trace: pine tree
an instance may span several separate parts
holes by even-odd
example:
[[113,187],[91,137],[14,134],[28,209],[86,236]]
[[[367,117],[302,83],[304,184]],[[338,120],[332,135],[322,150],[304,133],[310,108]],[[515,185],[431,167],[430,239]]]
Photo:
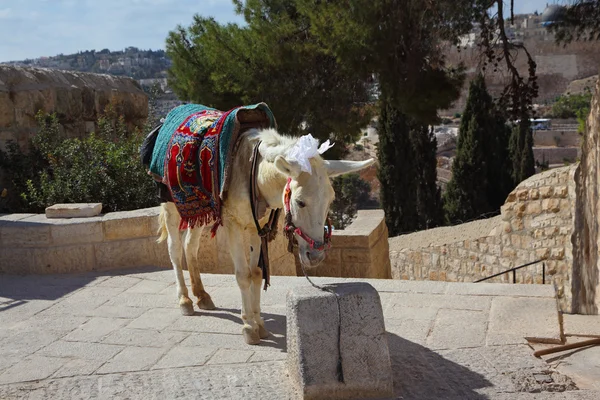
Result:
[[380,199],[386,215],[386,222],[390,236],[395,236],[405,232],[411,232],[417,230],[419,226],[419,221],[417,215],[417,193],[416,166],[414,160],[415,155],[411,145],[409,124],[406,116],[384,101],[381,101],[381,107],[379,125],[378,159],[379,163],[378,178],[381,183]]
[[471,82],[466,106],[460,125],[456,156],[452,168],[452,178],[448,185],[444,198],[444,205],[447,221],[451,223],[462,222],[478,217],[483,214],[499,210],[509,192],[515,186],[511,177],[511,167],[508,155],[508,131],[504,120],[496,109],[492,99],[487,90],[484,78],[480,75]]

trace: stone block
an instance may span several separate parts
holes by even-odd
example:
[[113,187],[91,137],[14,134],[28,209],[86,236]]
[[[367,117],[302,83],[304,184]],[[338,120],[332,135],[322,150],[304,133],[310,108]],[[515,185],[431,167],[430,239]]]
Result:
[[34,257],[31,252],[31,249],[15,247],[9,248],[1,247],[0,252],[2,253],[0,265],[0,273],[13,274],[24,274],[31,273],[31,270],[35,268],[37,264]]
[[363,249],[344,249],[342,253],[342,262],[361,263],[370,263],[371,259],[370,249],[361,250]]
[[157,232],[157,228],[155,224],[158,220],[156,208],[149,208],[140,210],[120,212],[108,213],[103,217],[104,233],[104,238],[108,240],[131,239],[141,237],[155,237]]
[[102,210],[102,203],[75,203],[73,204],[56,204],[46,208],[46,218],[72,218],[93,217],[99,215]]
[[[379,294],[372,286],[366,283],[347,283],[327,286],[339,296],[340,319],[338,320],[338,305],[334,294],[309,286],[296,287],[289,292],[287,298],[287,331],[288,371],[293,382],[305,399],[318,398],[345,398],[390,397],[392,393],[392,373],[388,346]],[[344,383],[339,382],[337,373],[338,359],[338,321],[340,321],[340,346]]]
[[325,257],[324,263],[331,264],[329,263],[338,264],[341,262],[341,249],[339,249],[331,248],[326,254],[326,259]]
[[369,238],[367,234],[359,233],[350,233],[342,231],[335,231],[334,229],[332,236],[332,247],[337,248],[369,248]]
[[102,230],[102,224],[99,218],[91,218],[89,220],[85,217],[81,223],[82,219],[76,220],[49,220],[51,224],[50,232],[53,245],[62,245],[81,244],[101,242],[103,237]]
[[93,270],[95,267],[94,250],[92,245],[81,244],[70,246],[41,248],[32,251],[37,264],[31,268],[30,273],[39,274],[76,272],[89,271]]
[[125,267],[133,267],[155,265],[164,266],[162,260],[159,262],[157,254],[158,246],[154,238],[141,238],[123,241],[113,241],[94,244],[95,257],[97,262],[97,267],[99,270],[120,268]]
[[35,247],[49,245],[51,241],[50,234],[50,225],[39,223],[36,221],[31,221],[29,220],[36,217],[34,216],[15,221],[5,221],[0,227],[0,246],[5,247]]
[[370,263],[352,263],[346,262],[341,264],[341,277],[362,278],[367,278],[369,271],[370,267]]
[[554,192],[554,188],[551,186],[545,186],[547,187],[542,187],[540,190],[540,195],[544,198],[548,198],[552,196]]
[[529,203],[528,203],[526,211],[529,214],[535,215],[540,213],[542,211],[541,202],[537,201],[533,201]]

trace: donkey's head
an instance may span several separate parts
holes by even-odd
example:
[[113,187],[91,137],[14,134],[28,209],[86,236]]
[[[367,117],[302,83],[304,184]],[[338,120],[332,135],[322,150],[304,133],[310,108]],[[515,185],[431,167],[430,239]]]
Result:
[[335,195],[330,178],[340,175],[360,170],[374,164],[374,159],[363,161],[323,160],[320,155],[328,148],[326,144],[317,150],[313,141],[311,150],[289,151],[286,156],[279,155],[275,158],[274,163],[277,169],[287,177],[287,182],[284,192],[284,206],[286,214],[286,230],[290,235],[294,234],[298,241],[300,262],[305,266],[310,268],[315,267],[324,260],[329,238],[331,234],[330,226],[327,233],[325,228],[328,224],[327,214]]

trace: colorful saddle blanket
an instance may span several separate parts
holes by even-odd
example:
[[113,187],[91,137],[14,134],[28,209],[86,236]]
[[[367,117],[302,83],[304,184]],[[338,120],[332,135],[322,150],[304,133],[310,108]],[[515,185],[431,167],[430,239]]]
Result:
[[226,198],[233,155],[241,132],[251,128],[260,128],[277,127],[272,113],[266,104],[260,103],[255,105],[240,107],[224,112],[200,105],[187,104],[173,109],[167,116],[158,134],[152,156],[150,172],[169,188],[172,198],[182,219],[180,229],[192,228],[213,223],[212,231],[213,237],[221,223],[221,204]]

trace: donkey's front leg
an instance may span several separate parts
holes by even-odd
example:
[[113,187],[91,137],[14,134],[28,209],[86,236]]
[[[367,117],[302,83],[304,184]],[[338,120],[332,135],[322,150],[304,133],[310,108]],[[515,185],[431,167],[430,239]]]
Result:
[[260,339],[258,326],[254,318],[254,313],[252,309],[252,295],[251,290],[252,276],[251,271],[246,258],[243,237],[243,231],[240,227],[233,223],[229,223],[227,226],[228,242],[232,259],[234,264],[236,279],[241,292],[242,303],[241,312],[241,317],[244,325],[242,332],[246,343],[252,345],[260,343]]
[[262,274],[262,270],[258,265],[261,248],[261,240],[257,233],[251,233],[250,238],[250,261],[251,277],[252,281],[251,285],[252,301],[252,310],[254,315],[254,319],[258,326],[260,339],[266,339],[269,335],[269,333],[264,326],[264,321],[261,316],[261,309],[260,305],[262,281],[263,277]]

